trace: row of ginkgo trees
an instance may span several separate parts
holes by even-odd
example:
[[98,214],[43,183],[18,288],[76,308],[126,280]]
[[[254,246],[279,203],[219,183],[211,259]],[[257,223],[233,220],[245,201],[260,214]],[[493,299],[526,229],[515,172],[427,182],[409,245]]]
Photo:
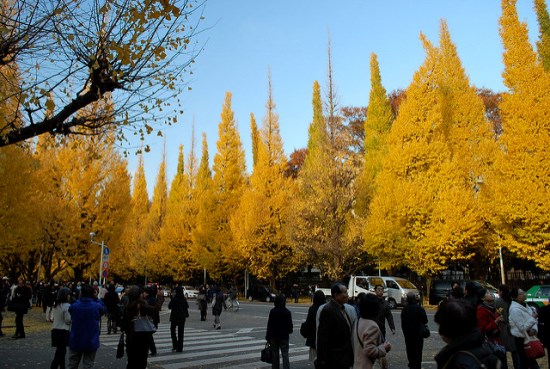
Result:
[[[80,215],[63,244],[71,253],[61,252],[50,242],[32,247],[35,256],[51,250],[50,274],[54,265],[78,277],[96,273],[98,252],[88,244],[88,232],[95,231],[111,247],[110,276],[127,280],[147,274],[151,280],[166,277],[179,281],[189,280],[207,271],[212,279],[235,278],[246,270],[272,284],[292,272],[313,265],[320,267],[326,277],[335,280],[361,270],[370,263],[389,269],[406,266],[419,275],[429,277],[455,263],[494,260],[500,247],[521,258],[532,260],[542,269],[548,269],[550,165],[548,156],[550,115],[548,57],[548,13],[543,0],[535,0],[541,31],[537,52],[528,42],[526,26],[519,22],[514,0],[502,0],[501,32],[504,48],[504,81],[509,90],[501,95],[502,134],[493,131],[482,101],[467,77],[444,21],[441,25],[438,47],[421,35],[427,59],[416,72],[395,117],[383,85],[376,55],[371,56],[371,87],[365,129],[363,150],[354,149],[352,134],[336,103],[329,46],[329,84],[323,101],[319,84],[314,82],[312,103],[313,111],[305,161],[289,176],[270,79],[265,117],[259,129],[253,114],[250,120],[253,148],[253,167],[249,176],[246,171],[244,152],[231,106],[231,93],[227,93],[221,113],[217,146],[212,169],[205,135],[200,160],[194,157],[194,141],[186,161],[181,147],[177,172],[168,190],[164,161],[160,167],[151,204],[147,193],[143,163],[138,166],[129,201],[129,184],[118,188],[119,203],[107,205],[101,213],[81,204],[103,204],[98,195],[111,188],[105,184],[117,177],[107,171],[101,188],[92,186],[94,175],[76,171],[66,178],[91,184],[88,193],[75,191],[58,205],[75,207],[68,219]],[[69,182],[60,174],[61,187]],[[54,223],[61,227],[65,218]]]

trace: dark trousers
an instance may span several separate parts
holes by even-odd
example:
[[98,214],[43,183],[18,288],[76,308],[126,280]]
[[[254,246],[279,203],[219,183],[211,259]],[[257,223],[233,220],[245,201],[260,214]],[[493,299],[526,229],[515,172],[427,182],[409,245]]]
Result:
[[416,336],[405,336],[406,353],[408,361],[408,367],[411,369],[421,369],[422,358],[423,344],[423,338]]
[[2,325],[3,319],[2,310],[0,310],[0,335],[3,334],[2,329]]
[[[180,352],[182,352],[183,348],[184,336],[184,331],[185,321],[182,323],[171,322],[170,331],[171,332],[172,346],[173,350]],[[176,327],[177,329],[177,336],[176,333]]]
[[50,369],[55,369],[59,368],[61,369],[65,369],[65,358],[67,349],[65,345],[64,344],[62,345],[58,345],[56,348],[55,355],[54,353],[54,358],[51,364]]
[[23,322],[24,313],[20,311],[17,311],[16,314],[15,320],[16,330],[15,335],[16,335],[23,338],[25,337],[25,334]]
[[127,365],[126,369],[145,369],[147,366],[147,360],[150,342],[151,333],[141,332],[127,335],[126,347],[127,359],[128,357]]

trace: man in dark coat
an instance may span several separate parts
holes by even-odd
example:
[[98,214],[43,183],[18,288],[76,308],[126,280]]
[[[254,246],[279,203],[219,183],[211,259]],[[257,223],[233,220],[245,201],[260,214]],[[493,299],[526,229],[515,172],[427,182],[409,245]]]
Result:
[[[383,295],[384,291],[384,287],[381,285],[375,285],[375,293],[379,306],[379,310],[377,319],[377,323],[379,327],[383,337],[382,338],[384,342],[386,339],[386,319],[393,335],[395,333],[395,325],[392,314],[390,305]],[[379,362],[382,369],[385,369],[389,367],[389,364],[386,356],[379,358]]]
[[332,299],[326,304],[320,308],[317,335],[317,356],[315,368],[320,369],[349,369],[353,364],[352,327],[356,317],[352,317],[346,312],[345,305],[348,300],[348,294],[347,289],[342,283],[337,283],[331,287],[331,293]]
[[427,315],[423,307],[418,304],[415,293],[413,292],[408,292],[406,298],[406,304],[401,313],[401,324],[405,340],[407,358],[409,363],[408,365],[410,369],[420,369],[422,361],[423,342],[424,340],[420,333],[424,325],[428,323]]
[[446,368],[447,369],[480,368],[493,369],[500,368],[500,364],[499,360],[488,346],[484,345],[485,339],[477,327],[476,309],[474,305],[469,301],[462,299],[460,300],[449,300],[441,304],[437,312],[434,317],[435,322],[439,324],[439,333],[443,340],[448,343],[434,358],[437,364],[438,369]]

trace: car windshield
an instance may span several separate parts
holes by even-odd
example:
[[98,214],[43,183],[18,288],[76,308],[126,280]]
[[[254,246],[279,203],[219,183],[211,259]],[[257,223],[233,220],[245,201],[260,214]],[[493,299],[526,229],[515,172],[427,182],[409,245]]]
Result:
[[410,280],[402,279],[396,279],[395,281],[398,283],[401,288],[406,289],[416,289],[416,286],[409,281]]

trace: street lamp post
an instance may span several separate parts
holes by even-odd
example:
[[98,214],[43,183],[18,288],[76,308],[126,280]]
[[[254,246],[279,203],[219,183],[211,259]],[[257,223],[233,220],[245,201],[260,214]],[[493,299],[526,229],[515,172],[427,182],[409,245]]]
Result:
[[100,242],[102,243],[96,242],[92,239],[95,237],[95,233],[91,231],[90,235],[91,243],[101,246],[101,251],[99,263],[99,273],[98,275],[99,277],[98,282],[100,287],[102,284],[102,271],[103,257],[105,246],[104,241]]

